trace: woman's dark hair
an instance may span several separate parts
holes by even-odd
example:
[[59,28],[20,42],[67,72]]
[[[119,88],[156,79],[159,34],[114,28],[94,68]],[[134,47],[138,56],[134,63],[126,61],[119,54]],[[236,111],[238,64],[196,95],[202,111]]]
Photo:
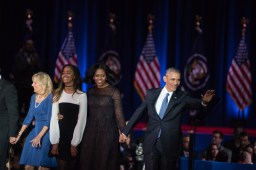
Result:
[[95,82],[93,78],[97,69],[101,69],[105,71],[106,76],[107,80],[106,78],[107,83],[111,85],[115,85],[119,82],[120,78],[120,77],[117,76],[105,63],[101,62],[102,63],[98,63],[89,68],[86,72],[86,76],[84,80],[82,80],[88,84],[95,84]]
[[74,87],[73,85],[74,90],[74,93],[78,91],[76,90],[81,90],[82,85],[82,81],[80,72],[77,66],[71,64],[67,64],[65,65],[64,65],[61,71],[61,76],[60,74],[61,82],[60,80],[58,88],[54,91],[54,101],[58,101],[58,99],[59,99],[62,92],[65,87],[65,85],[62,80],[62,75],[65,68],[68,67],[74,72],[74,78],[75,76],[74,82]]
[[208,146],[206,156],[206,160],[213,160],[212,151],[212,147],[215,146],[217,147],[218,151],[220,151],[220,149],[217,144],[214,144],[212,143]]

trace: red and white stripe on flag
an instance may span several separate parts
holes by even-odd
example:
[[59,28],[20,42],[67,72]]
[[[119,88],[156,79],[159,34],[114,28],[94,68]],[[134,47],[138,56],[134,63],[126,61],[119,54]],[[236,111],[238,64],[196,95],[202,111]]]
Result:
[[241,110],[242,110],[251,103],[252,99],[252,95],[251,82],[252,82],[251,77],[250,66],[250,62],[248,58],[248,53],[247,48],[245,43],[245,39],[243,36],[239,44],[236,55],[232,61],[232,63],[229,69],[226,85],[227,90],[238,107],[240,111]]
[[152,33],[149,33],[141,55],[138,63],[136,69],[134,81],[134,85],[142,100],[144,100],[144,98],[148,89],[161,87],[160,86],[160,67],[158,59],[156,54],[154,42],[153,38]]
[[69,31],[68,34],[65,39],[63,43],[60,51],[57,58],[56,63],[54,74],[54,81],[57,83],[60,79],[61,71],[63,66],[67,64],[72,64],[77,66],[77,57],[75,44],[74,37],[72,31]]

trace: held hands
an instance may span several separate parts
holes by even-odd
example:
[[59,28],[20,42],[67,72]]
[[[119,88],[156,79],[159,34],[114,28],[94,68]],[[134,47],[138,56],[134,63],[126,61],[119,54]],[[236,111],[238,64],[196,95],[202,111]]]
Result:
[[15,144],[16,140],[16,137],[9,137],[9,143],[11,144]]
[[202,99],[202,101],[204,104],[208,104],[212,99],[215,94],[214,90],[207,90],[205,94],[203,95],[204,94],[201,95]]
[[21,130],[16,137],[13,138],[16,138],[12,140],[12,143],[11,142],[11,138],[10,141],[11,145],[12,144],[16,144],[19,140],[22,134]]
[[127,136],[123,133],[121,133],[119,137],[119,142],[122,143],[126,142],[127,138]]

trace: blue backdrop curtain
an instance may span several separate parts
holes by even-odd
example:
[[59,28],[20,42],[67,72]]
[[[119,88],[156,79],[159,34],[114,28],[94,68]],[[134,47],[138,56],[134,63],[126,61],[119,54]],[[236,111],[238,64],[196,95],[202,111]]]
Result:
[[[253,83],[253,102],[251,106],[245,110],[245,117],[248,127],[254,127],[256,107],[255,100],[255,79],[256,71],[255,67],[256,45],[256,2],[253,0],[206,0],[121,0],[78,0],[74,1],[68,0],[40,0],[36,1],[30,0],[5,0],[1,2],[0,20],[1,22],[1,66],[4,70],[3,74],[7,77],[11,71],[10,67],[13,58],[21,47],[23,42],[25,19],[25,11],[29,8],[34,11],[33,25],[35,45],[41,58],[42,69],[53,76],[56,59],[62,43],[67,33],[67,11],[71,10],[74,14],[73,32],[75,36],[79,67],[83,76],[86,69],[97,61],[104,51],[105,42],[108,36],[107,29],[107,21],[109,13],[112,12],[116,14],[116,23],[117,29],[116,36],[117,46],[116,48],[119,53],[122,66],[122,79],[119,85],[121,91],[123,95],[123,102],[125,115],[127,120],[141,101],[133,85],[133,80],[136,66],[147,35],[147,17],[149,13],[155,16],[153,34],[155,42],[157,54],[161,65],[161,75],[163,75],[166,68],[173,65],[183,71],[186,62],[191,53],[193,42],[195,37],[194,24],[195,15],[199,15],[203,18],[201,26],[204,31],[204,48],[209,65],[210,79],[208,88],[216,89],[216,95],[221,97],[221,101],[213,112],[208,117],[205,121],[205,125],[220,126],[229,126],[231,121],[237,118],[238,109],[227,92],[225,87],[228,70],[237,48],[241,37],[241,18],[246,17],[250,20],[247,28],[246,41],[248,47]],[[86,86],[84,83],[84,90],[86,91]],[[184,123],[188,120],[184,119]]]

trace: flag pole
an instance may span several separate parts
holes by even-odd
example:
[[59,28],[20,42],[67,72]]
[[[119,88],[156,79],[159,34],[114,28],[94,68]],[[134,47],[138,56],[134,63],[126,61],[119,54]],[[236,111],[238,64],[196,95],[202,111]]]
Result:
[[33,20],[32,19],[33,15],[33,11],[31,9],[27,9],[26,12],[26,18],[27,16],[26,24],[30,32],[32,33],[33,29],[32,31],[32,24]]
[[[248,22],[249,22],[248,19],[247,20],[244,16],[241,20],[242,30],[241,29],[242,38],[245,38],[246,30]],[[245,125],[244,121],[245,123],[244,109],[244,107],[241,111],[240,109],[240,113],[239,116],[241,120],[240,123],[241,124],[244,126]],[[241,113],[241,117],[240,115]]]
[[242,28],[242,32],[241,30],[242,34],[243,39],[245,37],[246,29],[248,22],[249,22],[248,19],[247,20],[244,16],[241,20]]
[[148,25],[149,23],[148,28],[148,32],[151,33],[152,33],[153,27],[153,22],[154,16],[150,14],[148,16]]
[[[197,112],[196,110],[190,110],[190,120],[191,118],[190,123],[190,129],[193,131],[197,130],[195,128],[195,126],[194,128],[196,121],[195,123],[196,119],[196,117],[195,119]],[[198,15],[196,15],[195,18],[195,29],[198,34],[201,34],[202,33],[201,24],[202,17]],[[194,45],[199,43],[197,42],[196,44],[195,41],[193,46],[196,46]]]
[[68,11],[67,22],[68,29],[68,33],[66,37],[65,38],[57,57],[56,64],[54,72],[54,82],[57,83],[59,82],[61,73],[62,67],[67,64],[71,64],[76,66],[78,65],[77,60],[78,60],[76,52],[75,42],[74,37],[72,32],[73,22],[74,15],[73,14],[71,11]]
[[202,33],[202,30],[200,26],[201,26],[201,23],[202,17],[198,15],[196,15],[195,18],[195,26],[196,24],[195,28],[198,33]]
[[113,32],[114,34],[116,30],[115,22],[116,18],[116,14],[114,13],[109,13],[109,25],[110,27]]
[[153,16],[149,14],[147,19],[148,23],[148,33],[146,39],[146,41],[144,45],[137,64],[133,83],[135,88],[139,95],[142,100],[143,101],[148,89],[155,88],[159,88],[160,86],[160,66],[156,51],[155,46],[153,35]]
[[232,99],[233,99],[239,110],[237,120],[239,124],[243,123],[245,126],[244,113],[244,109],[251,104],[253,95],[251,85],[252,87],[252,77],[250,67],[250,62],[245,38],[246,34],[246,28],[248,24],[248,20],[244,16],[241,20],[242,29],[241,32],[241,39],[238,46],[237,51],[234,58],[233,59],[230,67],[228,73],[226,85],[226,88]]
[[68,27],[69,31],[71,31],[73,26],[73,13],[70,11],[68,11]]
[[[190,134],[189,151],[188,168],[188,170],[193,170],[194,168],[194,161],[195,157],[194,150],[196,141],[195,134],[196,136],[197,124],[200,122],[195,118],[192,124],[193,124],[192,129],[190,132]],[[195,18],[195,30],[199,33],[197,34],[201,34],[202,32],[202,30],[200,26],[201,24],[202,17],[198,15],[196,15]]]
[[[152,33],[153,27],[153,22],[154,16],[150,14],[149,13],[147,18],[148,22],[148,28],[147,26],[148,30],[148,34],[151,33]],[[135,88],[137,91],[142,101],[144,101],[145,96],[145,92],[144,94],[140,86],[136,83],[135,84],[136,80],[134,83]]]

